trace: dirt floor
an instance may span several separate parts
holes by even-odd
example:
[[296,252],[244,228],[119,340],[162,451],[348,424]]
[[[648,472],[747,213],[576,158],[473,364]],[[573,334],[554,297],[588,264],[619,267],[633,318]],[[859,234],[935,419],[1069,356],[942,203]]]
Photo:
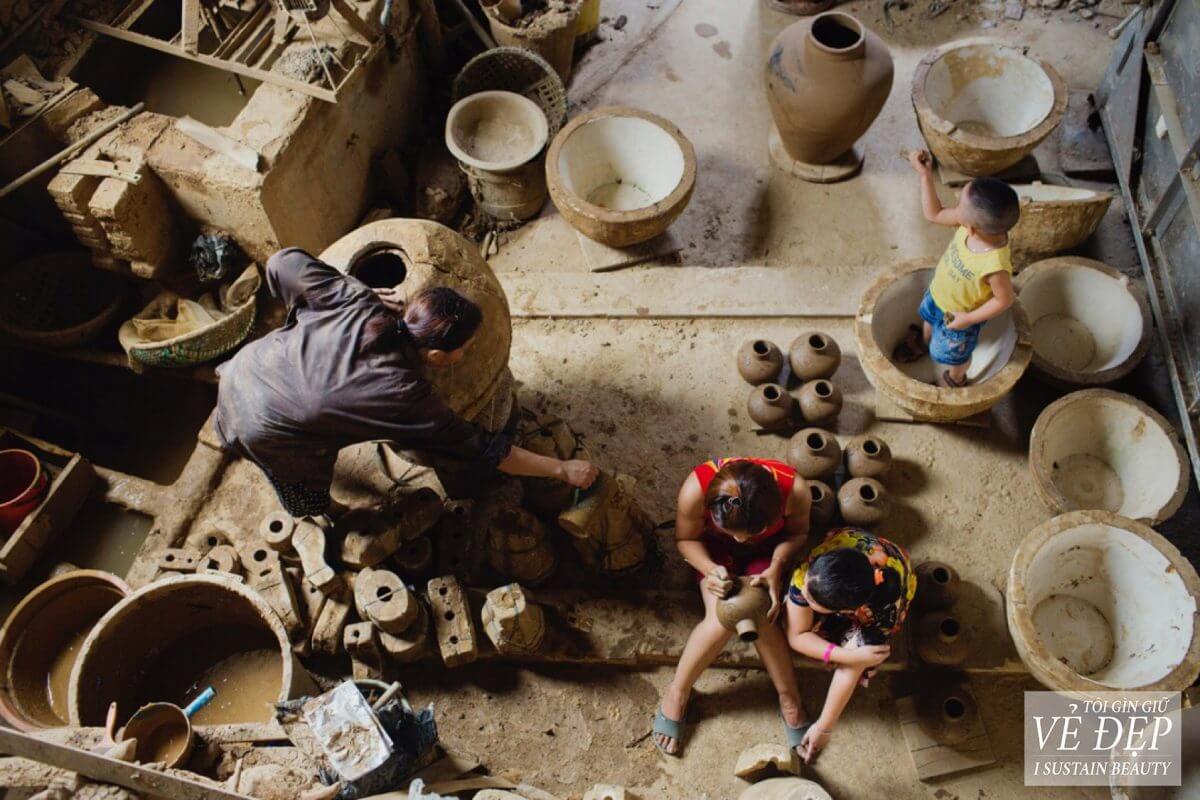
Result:
[[[886,797],[973,800],[1033,797],[1108,797],[1107,789],[1026,789],[1022,782],[1022,692],[1037,688],[1016,659],[1002,622],[1002,596],[1012,553],[1024,535],[1051,515],[1035,496],[1026,461],[1029,430],[1039,410],[1063,392],[1027,376],[983,428],[885,423],[874,420],[875,398],[855,355],[851,323],[862,291],[882,269],[907,258],[937,258],[950,234],[922,221],[915,177],[898,152],[921,144],[908,94],[912,71],[926,50],[953,39],[986,35],[1023,46],[1053,64],[1073,89],[1097,86],[1113,45],[1105,33],[1128,7],[1104,0],[1095,19],[1029,7],[1021,21],[1004,20],[1003,3],[956,0],[931,20],[923,0],[884,17],[879,1],[840,5],[883,37],[895,57],[895,85],[883,112],[859,145],[866,158],[862,175],[839,185],[807,184],[774,170],[766,152],[770,118],[762,88],[767,45],[793,19],[756,0],[604,0],[603,40],[586,51],[571,84],[571,113],[614,103],[643,107],[671,119],[696,146],[699,168],[695,197],[671,232],[679,250],[639,267],[603,274],[589,273],[579,238],[549,204],[540,219],[507,236],[490,262],[508,292],[514,316],[512,367],[524,406],[569,419],[601,466],[632,474],[641,506],[658,522],[671,519],[677,487],[698,462],[723,455],[784,456],[787,438],[757,434],[745,412],[746,387],[734,369],[734,352],[746,338],[765,337],[785,346],[803,330],[823,330],[837,339],[846,357],[835,381],[847,397],[837,434],[877,433],[889,441],[897,462],[886,482],[897,506],[881,531],[909,549],[915,560],[940,559],[959,569],[978,607],[968,672],[997,761],[993,767],[927,783],[918,781],[901,734],[895,701],[922,680],[943,681],[945,676],[893,670],[856,695],[818,766],[805,772],[842,800]],[[734,761],[745,746],[783,740],[773,692],[764,671],[745,667],[712,669],[701,679],[695,701],[700,722],[680,759],[660,757],[646,736],[659,694],[700,607],[693,583],[665,530],[656,541],[663,561],[614,596],[633,588],[667,590],[673,606],[632,609],[624,623],[631,632],[655,627],[657,640],[633,640],[627,664],[519,667],[490,660],[457,670],[423,667],[401,675],[413,704],[433,703],[446,745],[474,755],[494,773],[511,775],[564,797],[577,798],[595,782],[623,784],[638,798],[732,800],[746,784],[733,776]],[[125,381],[81,374],[76,384],[36,380],[37,400],[56,404],[63,417],[44,436],[89,453],[97,463],[174,487],[163,497],[183,509],[149,531],[150,541],[196,535],[226,519],[251,529],[277,503],[259,472],[250,464],[211,465],[202,445],[189,462],[193,436],[212,401],[212,387],[173,382],[161,390],[187,436],[156,436],[148,420],[164,412],[139,397],[107,418],[123,421],[101,431],[70,429],[90,405],[108,408],[128,393]],[[334,497],[355,504],[375,502],[387,489],[368,447],[347,450],[340,461]],[[1139,269],[1119,199],[1083,252],[1136,276]],[[1171,417],[1174,409],[1157,340],[1141,368],[1114,388],[1137,395]],[[1182,510],[1160,529],[1198,562],[1200,554],[1187,534],[1200,519],[1194,486]],[[147,535],[145,517],[130,513],[104,522],[104,529],[134,550]],[[800,678],[806,707],[815,715],[829,679],[818,669],[804,669]],[[1057,170],[1057,140],[1053,135],[1036,153],[1045,174]],[[25,371],[4,376],[3,389],[16,394]],[[88,541],[90,532],[73,531],[66,541]],[[561,591],[572,581],[565,575],[547,591]],[[162,488],[133,483],[151,495]]]

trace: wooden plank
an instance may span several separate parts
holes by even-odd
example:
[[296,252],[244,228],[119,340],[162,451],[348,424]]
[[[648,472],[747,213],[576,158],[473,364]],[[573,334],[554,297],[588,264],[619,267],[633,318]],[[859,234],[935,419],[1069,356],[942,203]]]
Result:
[[202,25],[200,0],[182,0],[182,16],[180,44],[184,51],[194,55],[198,53],[199,36]]
[[332,8],[339,13],[348,24],[368,43],[374,41],[378,36],[371,26],[360,17],[353,7],[345,0],[331,0]]
[[246,40],[263,26],[264,21],[269,22],[267,11],[274,6],[269,2],[262,2],[252,13],[248,15],[231,31],[229,35],[212,54],[215,57],[226,59],[242,45]]
[[265,70],[199,53],[195,54],[185,52],[182,48],[151,36],[124,30],[90,20],[76,17],[76,22],[87,30],[178,57],[306,94],[331,103],[337,103],[336,92]]
[[185,116],[176,120],[175,127],[182,133],[249,170],[256,172],[260,171],[262,159],[259,153],[252,148],[208,126],[189,117]]
[[[992,765],[996,760],[980,715],[976,714],[972,722],[972,734],[952,747],[941,744],[927,735],[918,722],[915,697],[905,697],[897,699],[897,704],[902,732],[918,777],[922,781]],[[973,697],[968,687],[963,685],[962,692]]]
[[201,782],[188,777],[180,770],[160,771],[125,762],[75,747],[41,740],[30,734],[0,728],[0,752],[22,757],[55,767],[72,771],[101,782],[118,785],[139,793],[173,798],[177,800],[252,800],[248,796],[228,791],[214,782]]

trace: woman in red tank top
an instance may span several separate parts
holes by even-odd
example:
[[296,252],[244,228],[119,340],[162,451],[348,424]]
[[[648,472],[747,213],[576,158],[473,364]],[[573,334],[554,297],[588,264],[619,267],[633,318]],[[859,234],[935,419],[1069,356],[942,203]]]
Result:
[[[716,618],[715,603],[732,590],[734,577],[748,575],[768,589],[772,599],[771,620],[774,624],[783,597],[783,587],[792,563],[808,536],[811,498],[807,483],[787,464],[769,459],[727,458],[703,463],[690,474],[679,492],[676,526],[676,544],[682,556],[697,571],[705,614],[688,639],[672,681],[666,688],[653,727],[653,742],[664,754],[677,755],[680,751],[684,715],[692,687],[706,668],[715,660],[732,635]],[[790,747],[798,747],[807,728],[787,643],[781,628],[772,624],[760,630],[755,645],[777,691]]]

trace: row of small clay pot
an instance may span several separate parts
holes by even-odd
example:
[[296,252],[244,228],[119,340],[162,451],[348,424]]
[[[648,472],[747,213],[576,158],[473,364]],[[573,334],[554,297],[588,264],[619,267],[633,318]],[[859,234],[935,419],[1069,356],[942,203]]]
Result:
[[844,460],[847,478],[836,495],[836,503],[843,520],[850,525],[868,526],[878,524],[886,515],[891,505],[887,491],[879,480],[890,470],[892,458],[888,444],[877,436],[863,435],[852,438],[843,451],[835,435],[818,428],[807,428],[792,436],[786,460],[809,482],[812,495],[812,518],[814,523],[827,524],[832,521],[835,501],[833,491],[823,479],[830,479]]
[[959,593],[959,577],[953,568],[941,562],[929,561],[921,564],[916,568],[918,583],[915,608],[919,615],[911,626],[913,646],[917,657],[926,664],[942,667],[957,667],[965,661],[970,645],[968,635],[954,609]]
[[842,393],[829,379],[840,367],[841,353],[836,341],[824,333],[812,331],[803,333],[793,341],[786,359],[792,375],[802,383],[797,402],[778,381],[783,373],[785,358],[779,347],[770,341],[762,339],[746,341],[738,351],[737,365],[740,376],[755,387],[748,396],[747,409],[752,420],[763,429],[772,430],[786,427],[792,422],[797,405],[804,421],[811,425],[826,425],[835,421],[842,407]]

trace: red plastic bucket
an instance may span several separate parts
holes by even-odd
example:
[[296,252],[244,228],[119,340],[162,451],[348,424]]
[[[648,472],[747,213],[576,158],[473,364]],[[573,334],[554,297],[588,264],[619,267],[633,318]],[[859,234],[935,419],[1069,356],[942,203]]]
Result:
[[10,449],[0,451],[0,537],[9,537],[21,523],[43,500],[48,488],[48,479],[37,457],[27,450]]

